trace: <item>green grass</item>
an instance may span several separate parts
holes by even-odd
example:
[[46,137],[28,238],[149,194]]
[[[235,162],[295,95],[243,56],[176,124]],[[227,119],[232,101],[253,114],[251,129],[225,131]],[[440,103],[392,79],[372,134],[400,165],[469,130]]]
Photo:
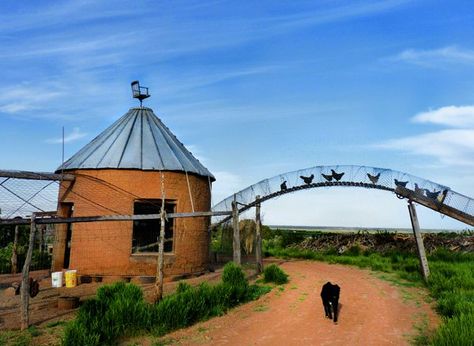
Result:
[[[323,252],[316,252],[294,248],[285,248],[277,247],[266,249],[267,253],[273,256],[285,258],[294,258],[314,260],[356,266],[362,268],[367,268],[378,272],[395,273],[397,277],[378,275],[383,278],[391,281],[398,286],[419,286],[426,285],[436,302],[436,309],[443,318],[443,323],[433,336],[420,336],[419,340],[425,340],[424,344],[437,345],[474,345],[474,253],[456,253],[443,249],[439,249],[427,257],[431,272],[428,282],[424,283],[419,272],[419,262],[417,257],[412,254],[393,251],[383,253],[365,252],[358,249],[351,249],[342,255],[338,255],[334,248]],[[407,296],[407,300],[412,298]]]
[[37,331],[38,332],[36,328],[32,329],[30,328],[24,331],[4,331],[0,332],[0,345],[13,346],[26,346],[30,345],[33,337],[32,333],[38,336]]
[[47,323],[46,327],[49,328],[53,328],[58,326],[62,326],[67,324],[67,322],[63,321],[53,321],[55,322],[51,322]]
[[120,337],[151,333],[156,336],[161,336],[173,330],[188,326],[211,317],[224,314],[228,309],[245,302],[257,299],[272,289],[268,286],[249,285],[247,280],[241,268],[233,263],[229,263],[224,268],[222,282],[213,286],[203,282],[195,288],[181,281],[178,285],[176,293],[165,297],[158,304],[150,304],[145,301],[141,289],[133,284],[127,284],[122,282],[102,287],[98,289],[96,298],[88,300],[81,306],[75,320],[66,325],[63,345],[108,345],[115,344]]
[[257,305],[254,309],[254,311],[259,312],[263,312],[268,310],[270,308],[266,305]]
[[275,264],[271,264],[271,265],[265,267],[263,273],[263,278],[266,283],[272,282],[278,285],[280,285],[284,284],[288,282],[288,275],[279,267]]

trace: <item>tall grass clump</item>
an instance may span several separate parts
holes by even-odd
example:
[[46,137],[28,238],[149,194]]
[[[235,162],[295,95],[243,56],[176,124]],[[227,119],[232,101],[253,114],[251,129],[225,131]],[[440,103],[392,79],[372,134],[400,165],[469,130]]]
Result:
[[145,301],[141,289],[131,284],[119,283],[99,288],[96,297],[87,301],[81,306],[75,320],[66,326],[63,345],[108,345],[115,344],[118,338],[129,335],[135,335],[141,332],[152,332],[157,335],[162,335],[173,330],[191,325],[199,321],[223,314],[229,309],[244,302],[257,299],[272,288],[265,286],[249,285],[244,273],[241,268],[233,263],[229,263],[224,267],[222,282],[213,286],[206,283],[193,287],[186,283],[180,282],[177,287],[176,293],[166,296],[158,304],[150,304]]
[[455,253],[442,249],[437,249],[429,258],[429,262],[431,273],[428,282],[428,286],[431,292],[432,296],[436,299],[438,312],[444,317],[444,322],[436,332],[432,339],[432,345],[474,345],[474,253]]
[[432,345],[440,346],[463,345],[474,345],[474,314],[461,314],[445,320],[443,324],[439,328],[434,335],[430,341]]
[[263,275],[264,282],[272,282],[279,285],[284,284],[288,282],[288,276],[280,267],[275,264],[272,264],[264,268]]
[[141,289],[134,285],[121,282],[111,285],[103,286],[98,289],[96,298],[86,300],[79,310],[75,320],[66,326],[63,345],[92,345],[113,344],[118,337],[124,335],[133,335],[148,327],[151,314],[149,304],[144,301]]

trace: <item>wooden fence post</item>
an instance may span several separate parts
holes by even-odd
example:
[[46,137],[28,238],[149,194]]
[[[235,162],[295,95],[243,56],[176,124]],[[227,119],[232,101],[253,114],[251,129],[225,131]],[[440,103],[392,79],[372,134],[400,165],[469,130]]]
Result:
[[260,196],[256,196],[256,249],[255,253],[256,257],[256,270],[257,274],[260,274],[263,270],[262,248],[261,227],[261,211]]
[[232,203],[232,209],[233,231],[233,260],[235,264],[240,265],[241,263],[241,247],[240,242],[239,219],[239,215],[238,206],[236,201],[236,197],[234,194],[234,200]]
[[19,229],[20,225],[15,225],[14,238],[13,246],[12,248],[11,267],[11,273],[15,275],[18,271],[18,252],[17,248],[18,248]]
[[215,263],[214,258],[214,254],[212,248],[212,229],[210,224],[209,223],[208,230],[208,256],[209,264],[208,268],[210,272],[214,272],[214,265]]
[[21,304],[21,330],[26,330],[29,326],[29,273],[33,250],[35,237],[36,224],[35,219],[36,217],[34,212],[31,217],[30,230],[29,241],[27,253],[25,261],[22,272],[22,280],[20,292]]
[[429,268],[422,237],[420,231],[419,224],[416,211],[415,206],[412,201],[408,201],[408,207],[413,231],[416,242],[421,268],[421,272],[425,281],[427,280],[430,273]]
[[162,203],[160,222],[159,246],[158,262],[157,271],[157,275],[155,283],[155,290],[156,294],[155,301],[157,302],[161,300],[163,295],[163,278],[164,256],[164,248],[165,226],[166,218],[165,213],[164,202],[163,198]]

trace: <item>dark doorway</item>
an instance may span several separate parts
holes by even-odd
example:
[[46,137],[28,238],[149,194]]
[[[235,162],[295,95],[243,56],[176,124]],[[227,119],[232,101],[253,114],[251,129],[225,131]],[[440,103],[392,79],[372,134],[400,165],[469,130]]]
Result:
[[[72,223],[67,223],[66,226],[66,233],[65,250],[64,255],[63,268],[67,269],[69,268],[70,260],[71,249],[72,229]],[[62,209],[63,207],[65,217],[69,218],[73,216],[74,204],[72,203],[62,203]]]

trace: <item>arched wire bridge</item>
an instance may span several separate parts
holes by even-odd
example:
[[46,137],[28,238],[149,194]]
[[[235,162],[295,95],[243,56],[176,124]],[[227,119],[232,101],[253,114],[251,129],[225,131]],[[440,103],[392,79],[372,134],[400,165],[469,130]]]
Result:
[[[335,166],[317,166],[281,174],[261,181],[242,190],[216,204],[212,208],[212,212],[232,211],[232,201],[237,201],[239,214],[253,207],[257,204],[285,194],[313,188],[338,186],[351,187],[357,187],[382,190],[394,193],[399,198],[404,198],[470,225],[474,227],[474,199],[454,191],[448,187],[410,174],[384,168],[352,165],[339,165]],[[214,227],[230,220],[233,216],[214,216],[213,221]]]

